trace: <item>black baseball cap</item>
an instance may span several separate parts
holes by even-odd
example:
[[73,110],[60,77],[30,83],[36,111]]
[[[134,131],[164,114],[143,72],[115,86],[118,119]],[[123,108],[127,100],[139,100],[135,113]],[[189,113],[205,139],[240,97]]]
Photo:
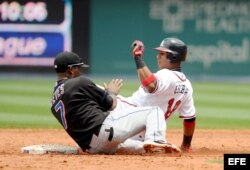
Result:
[[84,63],[80,57],[76,54],[72,52],[65,51],[60,53],[55,57],[54,63],[54,67],[57,73],[58,72],[64,72],[68,69],[67,68],[75,66],[85,67],[89,67],[88,65],[84,64]]
[[183,51],[187,50],[187,48],[184,42],[179,39],[175,38],[165,38],[161,43],[159,47],[155,48],[154,49],[158,51],[168,52],[173,54],[177,54],[180,50]]

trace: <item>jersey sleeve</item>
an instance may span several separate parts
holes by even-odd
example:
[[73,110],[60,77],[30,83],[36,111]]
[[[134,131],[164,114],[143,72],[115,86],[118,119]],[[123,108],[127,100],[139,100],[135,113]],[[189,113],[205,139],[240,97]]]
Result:
[[193,99],[193,90],[191,90],[189,95],[187,97],[185,101],[181,106],[179,110],[179,117],[185,119],[190,119],[196,117],[196,113]]
[[161,69],[163,70],[160,70],[154,74],[157,80],[157,85],[155,91],[153,93],[157,94],[158,93],[162,93],[160,92],[165,91],[170,87],[171,83],[171,76],[172,76],[169,71],[170,70],[165,69]]
[[90,98],[95,101],[106,111],[107,111],[112,107],[113,101],[112,97],[111,97],[107,91],[102,88],[101,88],[98,86],[93,82],[89,80],[85,80],[87,81],[84,81],[85,85],[84,89],[89,98]]

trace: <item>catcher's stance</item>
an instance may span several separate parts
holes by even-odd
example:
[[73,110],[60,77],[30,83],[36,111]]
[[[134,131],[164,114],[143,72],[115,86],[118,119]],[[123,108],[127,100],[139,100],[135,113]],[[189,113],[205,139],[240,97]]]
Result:
[[55,70],[57,73],[58,79],[55,86],[51,104],[51,111],[67,132],[83,150],[93,154],[100,153],[111,154],[115,153],[120,143],[142,131],[146,130],[144,142],[141,142],[141,145],[146,152],[178,152],[180,151],[176,146],[166,143],[165,135],[166,127],[163,111],[158,107],[135,107],[123,102],[119,99],[116,98],[122,85],[122,81],[118,79],[110,81],[105,90],[98,87],[90,80],[85,77],[81,76],[80,67],[86,66],[81,60],[78,55],[70,52],[62,52],[56,56],[54,63]]
[[[179,112],[179,117],[184,119],[183,124],[183,128],[184,132],[181,147],[183,151],[189,152],[191,148],[191,142],[195,127],[195,109],[193,101],[193,91],[191,83],[181,71],[181,62],[186,60],[187,51],[187,47],[184,42],[176,38],[166,38],[161,42],[160,47],[154,49],[158,51],[157,60],[159,71],[153,74],[142,59],[144,51],[144,44],[140,41],[136,41],[132,44],[134,60],[137,68],[137,73],[142,85],[132,96],[125,99],[127,102],[139,106],[158,106],[164,111],[166,122],[176,110]],[[143,134],[140,134],[128,140],[120,146],[120,149],[123,150],[129,151],[130,149],[134,150],[137,145],[140,149],[138,141],[143,140]],[[138,153],[140,151],[138,148]]]

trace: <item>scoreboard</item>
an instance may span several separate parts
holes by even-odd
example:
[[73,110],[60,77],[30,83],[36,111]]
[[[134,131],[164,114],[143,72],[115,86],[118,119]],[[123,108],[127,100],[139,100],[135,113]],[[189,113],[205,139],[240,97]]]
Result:
[[72,38],[71,34],[72,14],[72,5],[70,0],[0,0],[0,65],[19,66],[23,66],[27,65],[32,66],[51,66],[54,60],[54,56],[58,53],[65,50],[70,51],[72,50]]

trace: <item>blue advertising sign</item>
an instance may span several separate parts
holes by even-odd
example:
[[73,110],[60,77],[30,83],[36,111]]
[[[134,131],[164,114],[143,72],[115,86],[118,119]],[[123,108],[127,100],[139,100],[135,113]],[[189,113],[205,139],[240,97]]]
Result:
[[[54,57],[54,55],[64,50],[64,38],[62,34],[60,33],[46,33],[42,32],[38,33],[39,32],[33,33],[10,32],[0,32],[0,64],[14,64],[12,63],[23,65],[28,65],[30,64],[29,60],[32,59],[40,59],[38,60],[44,59],[44,62],[40,64],[52,64]],[[17,60],[19,61],[14,61]]]

